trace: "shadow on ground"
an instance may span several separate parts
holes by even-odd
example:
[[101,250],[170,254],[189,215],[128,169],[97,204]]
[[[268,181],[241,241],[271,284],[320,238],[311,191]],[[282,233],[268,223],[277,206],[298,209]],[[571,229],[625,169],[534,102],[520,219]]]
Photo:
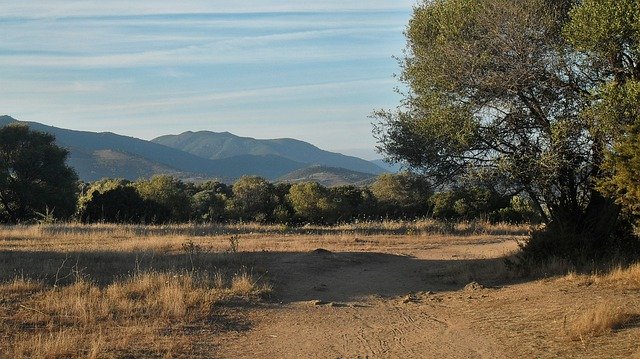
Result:
[[459,259],[427,260],[406,256],[383,253],[361,252],[334,252],[318,249],[310,252],[185,253],[166,254],[151,252],[131,252],[101,251],[61,253],[44,251],[40,252],[0,251],[0,280],[7,281],[17,277],[26,277],[41,280],[48,284],[64,285],[73,282],[78,274],[100,285],[107,285],[115,280],[139,271],[155,270],[160,271],[204,271],[231,274],[241,271],[251,272],[254,278],[270,282],[275,290],[269,301],[286,303],[315,300],[330,301],[356,301],[372,297],[388,297],[401,296],[417,292],[458,291],[473,280],[487,286],[498,286],[514,282],[513,276],[505,267],[503,258],[472,260]]

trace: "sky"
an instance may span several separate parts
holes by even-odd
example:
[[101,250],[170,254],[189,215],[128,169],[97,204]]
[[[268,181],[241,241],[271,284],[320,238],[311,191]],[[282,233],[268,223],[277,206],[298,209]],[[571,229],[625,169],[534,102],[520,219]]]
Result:
[[406,43],[403,33],[415,2],[411,0],[313,0],[309,1],[267,0],[220,1],[216,0],[108,0],[46,0],[0,0],[0,115],[7,114],[17,119],[77,130],[106,131],[145,139],[192,130],[228,131],[238,135],[259,138],[297,138],[326,149],[371,159],[383,157],[375,153],[370,114],[377,109],[396,107],[401,99],[394,89],[401,85],[395,76],[401,71],[394,57],[401,57]]

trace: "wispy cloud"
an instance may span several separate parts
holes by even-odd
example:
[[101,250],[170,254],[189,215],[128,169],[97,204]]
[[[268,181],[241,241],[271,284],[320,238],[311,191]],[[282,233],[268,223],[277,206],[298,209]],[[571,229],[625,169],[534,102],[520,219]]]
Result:
[[[65,113],[72,115],[85,115],[93,113],[118,112],[128,115],[135,115],[151,111],[174,110],[181,107],[203,104],[213,107],[228,106],[239,104],[246,106],[275,102],[279,99],[286,99],[286,101],[298,101],[302,99],[318,99],[322,95],[334,97],[351,93],[373,86],[391,86],[394,82],[387,78],[324,83],[251,89],[237,91],[224,91],[205,94],[200,93],[190,94],[173,94],[151,100],[143,101],[137,100],[130,102],[105,105],[81,105],[74,109],[66,109]],[[323,113],[330,113],[336,109],[322,109]]]
[[297,12],[330,11],[350,11],[365,10],[369,11],[384,10],[398,10],[410,8],[415,2],[410,0],[370,0],[366,1],[352,0],[322,0],[300,1],[265,0],[245,0],[241,1],[213,0],[185,0],[181,1],[169,0],[139,0],[135,1],[119,0],[100,1],[92,0],[77,1],[59,0],[49,0],[45,1],[33,0],[26,0],[12,2],[0,3],[0,12],[5,17],[42,18],[48,18],[78,16],[141,15],[164,14],[215,13]]
[[395,101],[393,73],[398,71],[392,56],[401,54],[404,45],[403,30],[415,0],[315,0],[309,1],[263,0],[228,1],[212,0],[105,0],[0,1],[0,57],[0,112],[14,115],[28,121],[39,121],[63,127],[91,130],[105,130],[147,138],[172,131],[206,129],[240,131],[244,135],[268,134],[306,139],[319,144],[340,146],[355,139],[364,146],[372,144],[367,113],[376,108],[389,106]]

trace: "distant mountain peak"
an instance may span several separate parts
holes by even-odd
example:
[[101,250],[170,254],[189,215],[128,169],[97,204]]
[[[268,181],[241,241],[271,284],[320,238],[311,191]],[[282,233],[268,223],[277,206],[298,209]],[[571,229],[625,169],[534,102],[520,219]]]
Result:
[[242,155],[274,155],[308,165],[315,164],[343,168],[359,172],[377,174],[385,171],[375,164],[360,158],[327,151],[321,149],[309,143],[300,140],[287,138],[271,139],[257,139],[250,137],[242,137],[226,132],[197,131],[199,132],[184,132],[178,135],[170,135],[162,136],[152,140],[153,142],[191,153],[198,156],[210,159],[222,159]]
[[4,126],[10,123],[17,122],[18,122],[16,119],[8,115],[0,115],[0,126]]
[[[77,172],[80,178],[85,181],[93,181],[106,177],[131,179],[147,178],[157,174],[168,174],[184,179],[215,179],[231,182],[244,175],[257,175],[274,180],[288,173],[316,164],[360,172],[377,173],[383,171],[378,167],[361,159],[325,151],[305,142],[291,139],[263,140],[237,136],[228,132],[217,133],[208,131],[192,132],[188,131],[178,135],[163,136],[151,141],[115,134],[111,132],[93,132],[64,129],[33,122],[19,121],[8,115],[2,115],[0,119],[0,127],[17,122],[24,123],[35,130],[52,134],[56,137],[56,142],[70,151],[68,162]],[[218,157],[194,153],[197,148],[204,149],[210,153],[223,154]],[[165,145],[166,140],[173,145]]]

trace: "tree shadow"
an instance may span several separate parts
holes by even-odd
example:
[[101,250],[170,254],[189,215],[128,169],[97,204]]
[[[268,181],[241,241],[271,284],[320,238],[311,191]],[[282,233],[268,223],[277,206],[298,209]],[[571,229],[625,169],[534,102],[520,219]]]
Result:
[[335,252],[319,249],[311,252],[251,252],[229,253],[207,252],[175,253],[100,251],[79,251],[66,253],[51,251],[0,251],[0,281],[8,281],[16,277],[24,277],[39,280],[49,285],[68,285],[81,276],[103,287],[137,272],[154,271],[172,271],[222,273],[230,276],[235,273],[248,272],[257,280],[270,283],[274,289],[269,301],[285,303],[316,300],[331,301],[357,301],[369,297],[396,297],[418,292],[457,291],[474,280],[485,286],[499,286],[519,281],[506,269],[503,258],[479,259],[421,259],[396,254],[365,252]]

